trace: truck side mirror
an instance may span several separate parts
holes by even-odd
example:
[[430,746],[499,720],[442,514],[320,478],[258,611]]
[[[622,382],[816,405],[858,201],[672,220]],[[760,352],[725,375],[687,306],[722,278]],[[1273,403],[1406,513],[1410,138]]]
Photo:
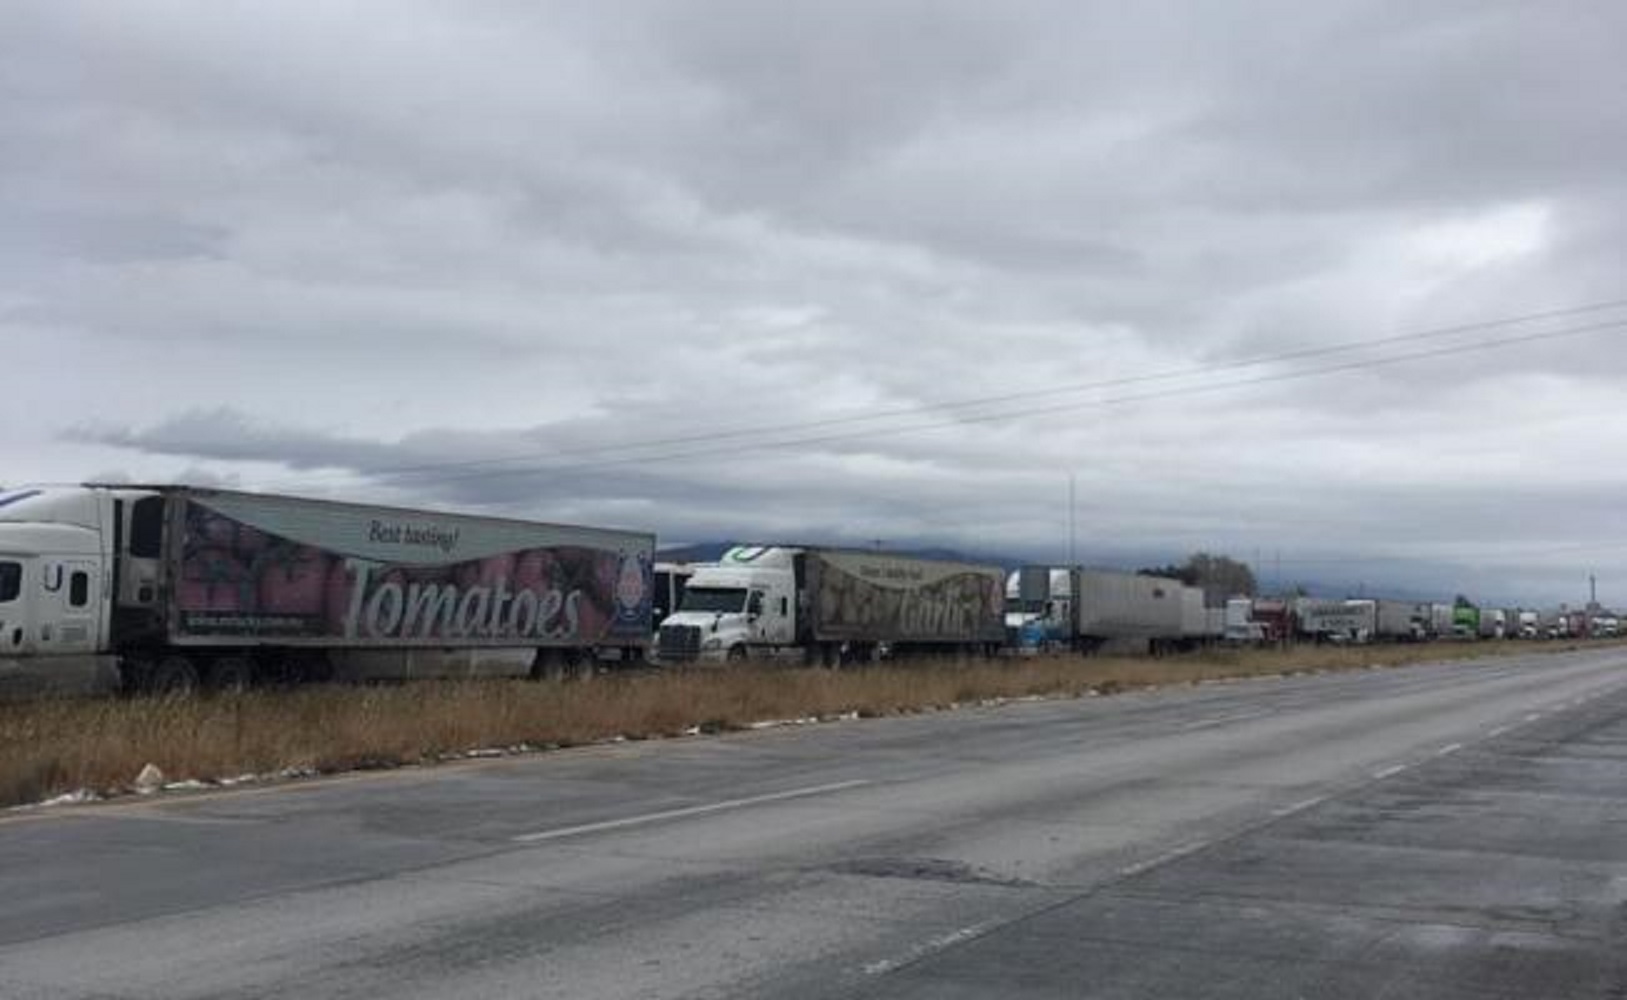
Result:
[[753,619],[760,617],[763,610],[763,599],[761,593],[754,593],[750,595],[747,606],[748,616]]

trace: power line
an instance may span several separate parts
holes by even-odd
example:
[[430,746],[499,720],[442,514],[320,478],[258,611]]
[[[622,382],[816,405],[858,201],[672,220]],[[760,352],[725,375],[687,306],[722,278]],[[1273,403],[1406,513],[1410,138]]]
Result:
[[[601,456],[630,451],[640,452],[678,445],[708,443],[778,434],[800,432],[959,409],[974,409],[1006,403],[1192,377],[1366,350],[1402,343],[1436,339],[1625,307],[1625,298],[1495,319],[1427,329],[1379,338],[1351,341],[1229,361],[1100,380],[890,408],[842,416],[666,437],[636,442],[577,448],[559,448],[543,451],[359,471],[369,476],[396,479],[521,462],[529,463],[574,456]],[[643,461],[643,458],[614,459],[617,463]],[[533,472],[533,468],[512,470],[512,475]],[[493,475],[511,474],[502,470],[492,470]],[[956,422],[976,421],[975,415]],[[575,468],[571,465],[536,468]]]
[[[848,432],[711,446],[661,454],[606,459],[592,462],[540,465],[517,469],[482,469],[437,477],[437,481],[447,482],[546,473],[576,472],[621,466],[654,464],[697,457],[774,448],[792,448],[889,435],[905,434],[1041,415],[1117,406],[1136,402],[1219,392],[1242,387],[1262,385],[1392,366],[1408,362],[1550,340],[1627,327],[1627,318],[1570,328],[1507,337],[1324,366],[1094,400],[1021,408],[899,427],[867,428]],[[389,478],[389,473],[368,472],[372,477]]]

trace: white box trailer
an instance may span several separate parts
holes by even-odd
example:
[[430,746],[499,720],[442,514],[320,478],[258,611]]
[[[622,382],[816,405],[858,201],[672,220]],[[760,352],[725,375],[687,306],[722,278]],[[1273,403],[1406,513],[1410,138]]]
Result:
[[1428,606],[1412,602],[1380,599],[1375,602],[1374,638],[1384,641],[1422,641],[1428,637]]
[[1373,636],[1376,623],[1376,601],[1363,599],[1345,600],[1327,600],[1301,599],[1298,610],[1301,633],[1318,641],[1357,643],[1369,641]]
[[284,680],[520,675],[602,657],[637,659],[649,645],[653,536],[643,533],[193,487],[92,485],[14,490],[0,495],[0,559],[21,584],[0,611],[11,641],[0,653],[0,683],[30,675],[45,689],[127,686],[174,691],[205,683],[236,688],[263,677]]
[[[1112,571],[1079,569],[1073,573],[1075,599],[1074,612],[1075,645],[1086,651],[1110,647],[1136,652],[1159,651],[1178,647],[1188,640],[1187,624],[1192,621],[1190,600],[1186,595],[1188,588],[1176,579]],[[1197,609],[1202,607],[1200,590]]]

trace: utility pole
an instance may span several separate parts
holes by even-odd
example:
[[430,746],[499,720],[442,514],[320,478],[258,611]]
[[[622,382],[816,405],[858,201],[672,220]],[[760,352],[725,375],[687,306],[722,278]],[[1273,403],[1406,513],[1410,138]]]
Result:
[[1076,475],[1070,471],[1069,477],[1068,508],[1068,564],[1070,568],[1077,566],[1076,539]]

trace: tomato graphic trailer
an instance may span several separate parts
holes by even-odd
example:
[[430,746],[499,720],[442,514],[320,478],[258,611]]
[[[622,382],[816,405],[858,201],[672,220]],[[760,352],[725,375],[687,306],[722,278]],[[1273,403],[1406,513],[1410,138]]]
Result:
[[[69,653],[48,646],[53,612],[77,612],[86,642],[72,652],[84,663],[55,662],[64,675],[80,672],[151,688],[183,688],[203,682],[234,686],[265,678],[385,678],[524,674],[601,660],[641,660],[651,640],[652,534],[182,486],[137,487],[88,485],[0,494],[0,536],[41,537],[33,526],[46,525],[72,543],[17,560],[17,608],[35,642],[0,655]],[[72,590],[67,600],[50,600],[52,584]],[[80,576],[62,577],[70,562],[84,570]]]

